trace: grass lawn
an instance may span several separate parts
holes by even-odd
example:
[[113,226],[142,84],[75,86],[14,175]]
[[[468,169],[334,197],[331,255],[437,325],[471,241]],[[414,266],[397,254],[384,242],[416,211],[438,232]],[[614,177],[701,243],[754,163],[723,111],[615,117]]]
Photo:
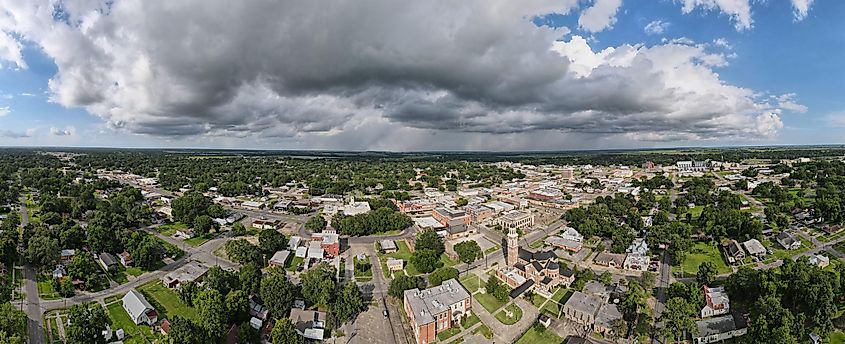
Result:
[[125,273],[137,277],[141,275],[145,272],[144,270],[138,267],[130,266],[125,269]]
[[124,343],[147,343],[154,342],[155,338],[155,335],[153,335],[149,326],[141,325],[136,325],[130,318],[122,306],[122,302],[118,301],[107,306],[108,315],[112,322],[112,329],[116,331],[118,329],[123,329],[127,335],[124,340]]
[[37,285],[40,298],[46,300],[54,300],[61,299],[61,297],[58,293],[53,287],[51,278],[44,276],[40,275],[38,278]]
[[539,248],[543,246],[545,239],[549,236],[544,236],[536,240],[529,244],[529,248],[533,248],[534,249]]
[[458,264],[458,261],[454,260],[453,260],[450,258],[445,253],[441,255],[440,263],[441,261],[443,264],[443,266],[452,267]]
[[730,267],[728,267],[722,258],[721,253],[717,247],[709,243],[697,242],[688,253],[682,265],[672,265],[672,271],[676,276],[682,273],[685,276],[695,276],[698,271],[699,265],[707,261],[714,263],[717,269],[717,273],[720,274],[728,273],[732,271]]
[[[497,320],[506,325],[513,325],[521,319],[522,315],[522,310],[518,305],[514,304],[510,304],[504,309],[495,315]],[[508,316],[505,311],[510,311],[512,314],[512,316]]]
[[128,278],[127,278],[125,269],[121,266],[119,269],[112,271],[109,272],[109,278],[115,282],[119,284],[124,284],[128,282]]
[[185,243],[193,247],[195,247],[199,246],[203,244],[211,239],[211,235],[207,235],[203,236],[199,236],[184,240]]
[[483,324],[477,328],[473,331],[473,334],[479,334],[486,338],[488,340],[493,338],[493,334],[489,327],[484,324]]
[[388,270],[386,264],[387,257],[390,257],[405,260],[405,272],[410,276],[415,276],[421,274],[410,260],[412,254],[409,249],[407,243],[403,240],[399,240],[401,241],[396,241],[397,248],[396,252],[386,254],[378,253],[379,260],[381,265],[383,274],[386,278],[389,277],[390,272]]
[[559,288],[552,297],[552,300],[556,301],[560,303],[565,303],[573,293],[572,289]]
[[829,338],[829,343],[832,344],[841,344],[845,343],[845,333],[844,333],[840,331],[834,331],[836,332],[831,332]]
[[474,314],[472,314],[472,315],[464,317],[461,321],[461,326],[465,329],[471,328],[471,327],[480,322],[480,320],[478,316]]
[[491,247],[484,251],[483,255],[489,255],[496,252],[496,251],[500,250],[501,247],[498,245],[494,245],[496,246]]
[[146,297],[163,318],[167,318],[174,315],[190,319],[195,319],[196,315],[196,311],[192,308],[187,306],[179,297],[175,292],[167,288],[159,281],[157,281],[141,286],[139,289]]
[[557,303],[553,302],[548,302],[541,310],[541,312],[546,314],[552,317],[559,317],[560,311],[560,307]]
[[532,326],[515,343],[518,344],[554,344],[561,343],[563,339],[555,334],[553,331],[548,330],[541,332],[537,332]]
[[[372,268],[371,266],[369,270],[362,272],[361,272],[354,266],[357,266],[358,261],[358,257],[357,256],[353,257],[353,268],[355,279],[360,282],[366,282],[372,280],[373,276],[373,273]],[[366,260],[369,261],[369,259]]]
[[473,295],[476,299],[489,313],[494,314],[495,311],[502,307],[505,303],[500,301],[490,294],[484,293],[486,294],[479,294]]
[[459,281],[471,294],[475,292],[480,288],[482,283],[481,278],[476,275],[471,273],[466,276],[460,278]]
[[542,296],[538,294],[534,294],[531,301],[534,306],[538,308],[542,306],[547,300],[547,299]]
[[296,268],[303,263],[304,259],[305,258],[299,257],[293,257],[287,264],[284,268],[288,271],[295,271]]
[[445,341],[449,338],[461,332],[461,328],[459,327],[452,327],[437,334],[437,337],[439,341]]
[[701,214],[703,212],[704,206],[698,205],[694,206],[696,207],[689,208],[689,212],[692,216],[693,219],[697,219]]
[[171,236],[175,234],[177,230],[181,230],[186,229],[189,227],[187,225],[180,222],[174,222],[176,223],[171,223],[167,224],[157,227],[157,231],[162,234],[164,235]]

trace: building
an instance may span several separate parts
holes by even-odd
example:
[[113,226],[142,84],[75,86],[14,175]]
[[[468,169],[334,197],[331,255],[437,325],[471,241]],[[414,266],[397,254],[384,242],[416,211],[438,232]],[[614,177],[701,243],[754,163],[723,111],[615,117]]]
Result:
[[604,335],[611,334],[613,331],[613,325],[618,320],[623,319],[623,316],[616,304],[602,304],[595,316],[595,323],[593,327],[593,330]]
[[98,255],[98,262],[105,272],[117,268],[117,261],[114,256],[106,252],[104,252]]
[[285,223],[280,220],[259,220],[254,221],[251,225],[253,228],[265,230],[268,229],[273,229],[277,230],[284,227]]
[[441,207],[433,210],[432,213],[432,217],[437,221],[444,227],[448,227],[461,224],[465,225],[469,225],[471,222],[471,218],[465,211],[448,208]]
[[821,255],[817,254],[813,254],[809,259],[809,263],[823,269],[824,268],[830,265],[830,261],[828,257]]
[[624,266],[626,255],[607,252],[601,252],[595,257],[594,262],[599,265],[603,266],[619,268],[623,268]]
[[381,240],[380,242],[380,246],[383,252],[387,253],[391,253],[399,251],[398,250],[397,246],[393,240],[389,240],[385,239],[387,240]]
[[352,216],[369,212],[371,210],[370,206],[368,202],[354,202],[354,201],[349,204],[344,206],[342,211],[344,215],[348,216]]
[[404,260],[391,257],[389,257],[386,263],[388,270],[392,272],[401,271],[404,269]]
[[311,236],[312,241],[317,241],[320,243],[320,247],[331,257],[337,257],[340,252],[340,242],[339,235],[335,233],[329,231],[325,231],[321,233],[315,233]]
[[534,215],[529,212],[515,210],[505,214],[497,219],[497,223],[504,229],[524,229],[534,225]]
[[582,246],[581,242],[574,241],[563,238],[559,236],[549,236],[544,240],[545,244],[558,248],[573,252],[577,252],[581,250]]
[[132,289],[123,297],[122,301],[123,307],[133,322],[137,325],[141,324],[152,325],[157,322],[157,314],[153,307],[149,303],[142,294],[133,289]]
[[705,301],[705,305],[700,312],[702,318],[712,317],[718,315],[727,314],[730,310],[730,301],[728,296],[723,287],[714,288],[710,288],[705,285],[703,286],[703,290]]
[[417,200],[412,200],[397,202],[397,206],[400,212],[404,213],[408,215],[416,215],[427,214],[436,208],[437,204],[435,202],[428,199],[415,199]]
[[445,235],[446,239],[452,240],[467,237],[477,233],[477,230],[475,226],[471,225],[458,224],[456,225],[452,225],[445,229],[446,234]]
[[571,227],[565,227],[565,229],[559,236],[564,239],[576,242],[583,242],[583,235],[581,235],[578,231]]
[[623,264],[623,268],[628,270],[641,271],[645,271],[649,268],[650,259],[647,255],[632,254],[628,254],[625,259]]
[[474,224],[478,224],[486,221],[490,219],[495,215],[495,211],[491,208],[484,205],[480,205],[476,204],[476,205],[467,206],[465,209],[470,218],[470,223]]
[[764,256],[767,252],[767,251],[763,244],[759,240],[755,239],[751,239],[742,243],[742,244],[745,249],[749,255],[753,256],[760,257]]
[[801,242],[796,236],[791,233],[787,232],[781,232],[776,235],[776,241],[783,247],[788,250],[793,250],[801,248]]
[[497,270],[497,275],[511,286],[523,291],[531,289],[540,294],[550,298],[552,289],[560,285],[568,286],[574,278],[573,272],[569,269],[561,266],[557,261],[557,255],[551,251],[531,252],[518,246],[518,235],[515,228],[510,228],[507,238],[506,259],[507,266]]
[[125,267],[127,267],[133,265],[133,260],[131,256],[128,252],[129,251],[125,251],[118,255],[121,264]]
[[690,171],[701,172],[709,170],[711,167],[710,161],[698,161],[692,160],[694,161],[677,161],[676,166],[679,171]]
[[271,267],[284,267],[289,257],[291,252],[287,250],[281,250],[276,252],[269,260],[267,264]]
[[739,243],[735,240],[730,240],[722,244],[723,250],[727,259],[729,264],[734,264],[738,263],[745,258],[745,253]]
[[290,319],[296,329],[296,332],[300,335],[308,339],[321,341],[324,337],[325,324],[326,320],[326,314],[327,313],[313,310],[305,310],[298,308],[292,308],[290,312]]
[[695,344],[705,344],[719,342],[729,339],[745,335],[747,332],[747,320],[742,316],[738,314],[729,314],[713,318],[701,320],[696,322],[698,330],[698,334],[693,337]]
[[454,279],[449,279],[438,286],[423,290],[415,288],[405,291],[403,296],[405,309],[418,344],[427,344],[437,341],[436,334],[458,325],[462,317],[471,314],[471,295]]
[[60,253],[60,261],[63,262],[69,262],[75,255],[76,254],[76,250],[72,249],[62,249]]
[[590,295],[577,291],[575,291],[566,302],[563,306],[562,312],[566,318],[572,321],[585,326],[592,327],[595,322],[595,317],[603,302],[598,296]]
[[176,288],[183,283],[188,282],[200,282],[208,272],[209,268],[206,266],[197,262],[190,262],[179,269],[171,272],[161,278],[162,283],[169,288]]
[[648,252],[648,246],[645,239],[639,238],[634,240],[626,250],[627,253],[635,255],[646,255]]
[[265,208],[265,204],[263,202],[251,201],[244,201],[241,205],[245,208],[251,209],[260,210]]
[[557,189],[546,188],[535,190],[530,192],[527,197],[531,199],[543,201],[555,201],[560,200],[564,197],[564,193]]

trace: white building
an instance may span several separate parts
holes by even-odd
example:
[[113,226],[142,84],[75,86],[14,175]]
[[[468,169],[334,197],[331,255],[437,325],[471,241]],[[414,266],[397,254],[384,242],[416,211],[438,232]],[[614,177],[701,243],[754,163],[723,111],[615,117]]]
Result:
[[136,325],[143,324],[151,325],[157,322],[157,314],[153,307],[148,302],[143,295],[132,289],[122,299],[123,306],[130,318]]

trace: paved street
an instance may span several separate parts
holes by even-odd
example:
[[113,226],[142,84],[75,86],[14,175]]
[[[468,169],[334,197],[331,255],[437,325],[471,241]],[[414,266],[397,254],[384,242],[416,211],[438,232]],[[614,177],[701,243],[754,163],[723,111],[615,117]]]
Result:
[[[29,343],[36,344],[40,344],[44,343],[44,335],[41,318],[42,314],[40,304],[40,299],[37,286],[37,272],[30,264],[25,264],[24,270],[26,301],[26,312],[28,320],[28,335]],[[20,205],[21,225],[25,227],[28,223],[28,214],[26,206],[26,198],[22,195]]]

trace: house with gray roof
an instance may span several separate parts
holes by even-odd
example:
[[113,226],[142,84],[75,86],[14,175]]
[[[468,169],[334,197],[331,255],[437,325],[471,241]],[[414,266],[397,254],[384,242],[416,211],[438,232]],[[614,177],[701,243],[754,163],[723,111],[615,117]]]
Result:
[[742,315],[734,313],[712,318],[702,320],[695,322],[699,332],[693,337],[695,344],[705,344],[719,342],[729,339],[742,336],[747,333],[747,321]]
[[122,301],[123,307],[131,319],[136,325],[143,324],[151,325],[157,322],[157,314],[155,310],[145,298],[142,294],[133,289],[132,289],[123,297]]
[[596,319],[596,315],[603,302],[599,297],[576,291],[570,297],[563,306],[563,313],[566,318],[581,325],[590,326],[594,326]]

